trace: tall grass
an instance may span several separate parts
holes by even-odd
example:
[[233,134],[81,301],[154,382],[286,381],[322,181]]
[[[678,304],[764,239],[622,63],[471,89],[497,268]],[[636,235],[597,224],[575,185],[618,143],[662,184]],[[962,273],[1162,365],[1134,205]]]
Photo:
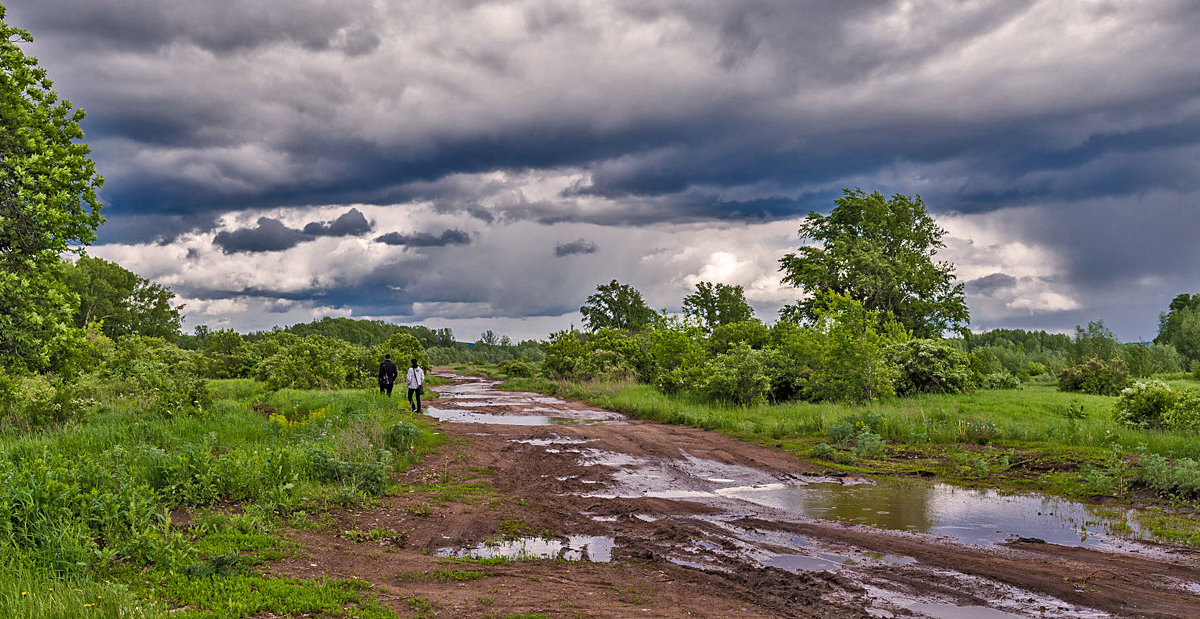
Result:
[[1192,433],[1127,428],[1116,424],[1111,413],[1115,397],[1059,392],[1053,385],[1031,384],[1020,390],[991,390],[949,395],[923,395],[910,398],[897,398],[855,406],[832,403],[795,402],[738,407],[688,395],[665,395],[652,386],[630,382],[603,382],[579,384],[541,379],[509,379],[504,388],[543,391],[580,399],[636,417],[660,422],[774,438],[824,437],[830,428],[846,418],[873,418],[873,429],[891,442],[919,445],[976,444],[1023,447],[1100,449],[1115,445],[1128,452],[1138,451],[1173,458],[1200,459],[1200,438]]

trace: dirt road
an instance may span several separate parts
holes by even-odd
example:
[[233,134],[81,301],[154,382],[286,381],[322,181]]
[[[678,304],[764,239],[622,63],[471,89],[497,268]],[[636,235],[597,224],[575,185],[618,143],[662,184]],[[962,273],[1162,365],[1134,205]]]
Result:
[[[1135,543],[1097,532],[1107,514],[1067,502],[962,490],[915,480],[892,483],[823,475],[813,464],[789,454],[702,430],[649,423],[548,396],[495,391],[495,381],[453,375],[454,382],[427,404],[449,441],[400,482],[411,489],[372,506],[334,514],[336,521],[317,531],[296,529],[289,534],[305,548],[303,556],[274,564],[276,573],[307,577],[359,578],[373,584],[381,599],[406,616],[503,617],[524,613],[554,617],[1107,617],[1200,617],[1200,552]],[[485,562],[454,561],[451,557],[494,558]]]

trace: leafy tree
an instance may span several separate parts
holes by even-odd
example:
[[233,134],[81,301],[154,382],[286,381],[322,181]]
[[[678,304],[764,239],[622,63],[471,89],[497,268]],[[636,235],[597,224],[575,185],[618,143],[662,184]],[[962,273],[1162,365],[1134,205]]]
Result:
[[24,55],[20,44],[33,41],[29,32],[9,26],[4,20],[5,8],[0,4],[0,364],[14,368],[48,369],[83,337],[71,324],[76,301],[61,280],[61,254],[94,241],[96,228],[103,222],[96,193],[103,181],[96,171],[79,125],[85,114],[67,101],[58,99],[46,74],[34,58]]
[[605,328],[619,329],[629,331],[638,331],[649,327],[658,315],[646,304],[640,292],[630,285],[622,284],[613,279],[609,284],[597,285],[597,292],[588,297],[585,304],[580,308],[585,324],[589,330],[594,331]]
[[757,319],[751,319],[745,321],[723,324],[716,327],[708,339],[708,345],[713,354],[721,354],[727,352],[739,343],[745,343],[754,349],[760,349],[768,344],[770,337],[770,332],[767,326]]
[[799,229],[801,238],[816,241],[819,245],[802,247],[780,259],[783,282],[800,288],[811,296],[781,310],[783,318],[814,320],[818,315],[825,290],[859,301],[867,310],[877,313],[881,321],[888,312],[916,337],[937,337],[948,329],[964,331],[970,315],[964,300],[963,284],[955,282],[953,264],[932,259],[944,244],[941,239],[945,232],[927,213],[921,198],[896,194],[889,201],[878,191],[868,194],[859,189],[845,190],[828,217],[811,211]]
[[682,305],[683,313],[698,319],[703,327],[710,333],[718,326],[737,322],[747,321],[753,319],[753,309],[745,300],[743,287],[719,283],[698,282],[696,291],[685,297]]
[[895,388],[897,394],[903,396],[921,393],[938,393],[943,394],[962,393],[969,390],[972,378],[969,356],[942,340],[928,339],[913,339],[889,347],[886,354],[899,373]]
[[1159,331],[1154,343],[1174,346],[1179,353],[1191,361],[1200,360],[1200,293],[1191,295],[1185,293],[1177,296],[1171,301],[1167,312],[1159,316]]
[[1076,364],[1080,364],[1094,358],[1105,360],[1123,358],[1124,347],[1118,342],[1114,333],[1104,325],[1102,321],[1090,321],[1086,328],[1076,325],[1073,343],[1073,359]]
[[65,277],[68,286],[81,300],[75,316],[75,325],[82,328],[95,321],[103,323],[102,332],[112,338],[133,334],[164,338],[170,340],[177,339],[181,323],[180,308],[172,307],[170,301],[176,296],[169,289],[132,273],[115,263],[85,255],[80,257],[75,264],[66,266]]
[[247,377],[255,361],[243,337],[231,328],[206,333],[205,342],[199,365],[204,375],[210,378],[242,378]]

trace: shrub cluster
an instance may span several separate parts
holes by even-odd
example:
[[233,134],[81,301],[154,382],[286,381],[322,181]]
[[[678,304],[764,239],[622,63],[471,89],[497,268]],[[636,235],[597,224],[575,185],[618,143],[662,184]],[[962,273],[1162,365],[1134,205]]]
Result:
[[1130,382],[1127,366],[1123,360],[1114,358],[1108,361],[1104,361],[1098,358],[1091,358],[1088,362],[1064,368],[1058,375],[1058,387],[1062,391],[1086,393],[1086,394],[1115,396]]
[[[575,381],[606,380],[636,380],[650,384],[667,394],[688,393],[741,406],[792,400],[864,402],[897,394],[906,396],[923,393],[960,393],[975,388],[1020,388],[1019,379],[1001,369],[979,363],[975,356],[941,339],[914,339],[895,322],[882,322],[858,302],[829,292],[811,325],[782,320],[769,327],[754,319],[715,326],[710,333],[686,318],[661,317],[648,328],[634,332],[606,328],[589,333],[572,329],[553,333],[543,345],[546,354],[539,371],[548,378]],[[978,373],[977,365],[996,375]]]
[[1162,381],[1152,380],[1139,382],[1122,390],[1113,409],[1114,418],[1123,425],[1141,428],[1193,431],[1200,430],[1200,393],[1193,390],[1176,391]]

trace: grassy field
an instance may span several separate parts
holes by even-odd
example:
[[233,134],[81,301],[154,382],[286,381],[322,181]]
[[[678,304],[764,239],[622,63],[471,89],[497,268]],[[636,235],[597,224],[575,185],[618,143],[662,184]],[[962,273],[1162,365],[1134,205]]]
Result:
[[[1111,413],[1116,398],[1059,392],[1054,384],[1028,384],[1019,390],[989,390],[957,395],[926,395],[851,406],[829,403],[798,403],[737,407],[685,395],[669,396],[648,385],[629,382],[570,383],[543,379],[511,378],[504,385],[505,389],[538,391],[574,398],[639,418],[724,432],[752,441],[793,452],[836,470],[880,476],[934,476],[960,485],[1046,493],[1083,500],[1097,500],[1146,506],[1147,527],[1163,540],[1200,546],[1200,524],[1186,514],[1200,506],[1200,436],[1191,433],[1136,429],[1117,425]],[[1177,375],[1169,381],[1176,388],[1200,388],[1196,382]]]
[[358,617],[390,616],[359,583],[268,578],[256,567],[265,561],[301,552],[275,534],[281,524],[308,526],[330,507],[356,505],[394,490],[394,475],[410,466],[439,438],[411,417],[402,398],[387,399],[369,391],[270,391],[252,380],[212,381],[214,405],[187,416],[150,414],[118,396],[90,403],[91,416],[34,432],[8,427],[0,437],[0,542],[0,617],[151,617],[161,615],[197,617],[237,617],[308,613]]

